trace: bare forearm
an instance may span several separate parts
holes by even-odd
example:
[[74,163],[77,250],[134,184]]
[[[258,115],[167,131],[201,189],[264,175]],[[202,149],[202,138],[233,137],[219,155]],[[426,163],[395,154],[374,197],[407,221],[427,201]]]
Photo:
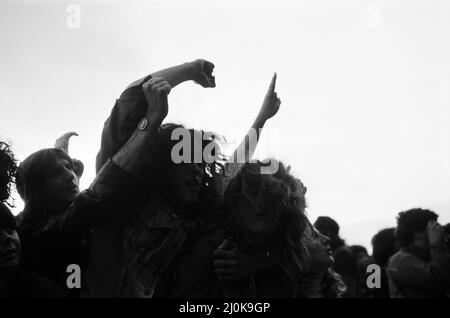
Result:
[[[193,69],[192,62],[187,62],[189,63],[185,63],[175,66],[171,67],[151,73],[151,77],[161,77],[165,79],[172,87],[172,88],[182,83],[193,79]],[[144,79],[148,77],[148,75],[135,81],[128,86],[129,87],[143,84]]]
[[253,156],[255,152],[260,136],[262,130],[265,124],[265,120],[258,116],[248,131],[239,145],[233,153],[230,158],[229,162],[227,162],[227,170],[231,178],[239,171],[243,164],[249,161]]

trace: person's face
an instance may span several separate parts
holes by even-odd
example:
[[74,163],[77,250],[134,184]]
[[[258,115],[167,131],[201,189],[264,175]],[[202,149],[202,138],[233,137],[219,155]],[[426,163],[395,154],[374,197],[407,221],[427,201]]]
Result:
[[316,227],[314,229],[323,235],[329,238],[330,240],[330,245],[333,246],[335,245],[338,239],[338,237],[336,234],[329,230],[324,228]]
[[182,163],[173,165],[169,170],[169,190],[172,194],[172,198],[177,201],[177,204],[185,204],[189,205],[195,203],[199,196],[203,183],[204,173],[204,169],[203,165],[194,163]]
[[52,174],[48,176],[43,185],[41,193],[45,203],[49,206],[67,206],[73,201],[79,192],[78,184],[78,180],[74,171],[72,163],[66,159],[58,158],[56,162]]
[[261,188],[259,189],[253,189],[243,179],[242,184],[241,194],[238,206],[239,216],[246,229],[251,233],[262,238],[266,238],[273,234],[276,231],[280,224],[281,218],[280,207],[274,205],[271,199],[266,198]]
[[308,223],[305,229],[304,236],[304,241],[310,257],[311,266],[313,270],[317,271],[322,271],[326,270],[331,267],[334,263],[334,259],[332,255],[332,250],[330,244],[331,241],[330,238],[322,234],[314,227]]
[[18,234],[16,230],[12,229],[6,229],[0,228],[0,270],[8,270],[16,268],[19,264],[20,256],[20,242]]

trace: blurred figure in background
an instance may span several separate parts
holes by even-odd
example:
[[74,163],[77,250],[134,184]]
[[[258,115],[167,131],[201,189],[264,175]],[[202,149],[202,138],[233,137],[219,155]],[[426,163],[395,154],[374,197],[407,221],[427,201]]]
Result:
[[367,271],[367,266],[373,263],[372,259],[369,255],[366,248],[360,245],[353,245],[349,247],[352,252],[356,258],[357,262],[357,270],[358,284],[357,293],[356,297],[360,298],[364,298],[368,297],[369,291],[366,281],[368,276]]
[[380,288],[374,288],[370,290],[370,297],[377,298],[389,298],[389,283],[386,271],[389,259],[393,254],[397,252],[397,247],[395,237],[395,228],[388,228],[380,231],[372,238],[372,257],[374,264],[380,265],[381,273],[381,284]]
[[437,223],[438,215],[432,211],[418,208],[399,213],[397,220],[396,237],[400,250],[391,257],[389,263],[387,271],[389,280],[390,296],[393,298],[415,298],[446,297],[446,293],[449,289],[450,285],[450,250],[448,242],[449,238],[448,233],[445,237],[442,226]]

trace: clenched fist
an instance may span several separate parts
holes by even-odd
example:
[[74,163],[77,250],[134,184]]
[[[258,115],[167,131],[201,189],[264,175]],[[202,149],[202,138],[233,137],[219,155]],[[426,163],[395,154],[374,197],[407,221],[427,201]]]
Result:
[[202,59],[198,59],[193,62],[191,62],[192,70],[192,78],[195,82],[203,87],[207,88],[208,87],[214,87],[216,86],[215,82],[215,78],[212,74],[214,68],[214,64],[206,60]]

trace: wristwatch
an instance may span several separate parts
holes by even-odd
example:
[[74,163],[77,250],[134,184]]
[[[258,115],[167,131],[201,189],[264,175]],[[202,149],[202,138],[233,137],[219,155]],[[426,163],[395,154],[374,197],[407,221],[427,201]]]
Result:
[[142,118],[138,125],[138,129],[141,130],[146,130],[147,127],[149,123],[148,119],[144,118]]

